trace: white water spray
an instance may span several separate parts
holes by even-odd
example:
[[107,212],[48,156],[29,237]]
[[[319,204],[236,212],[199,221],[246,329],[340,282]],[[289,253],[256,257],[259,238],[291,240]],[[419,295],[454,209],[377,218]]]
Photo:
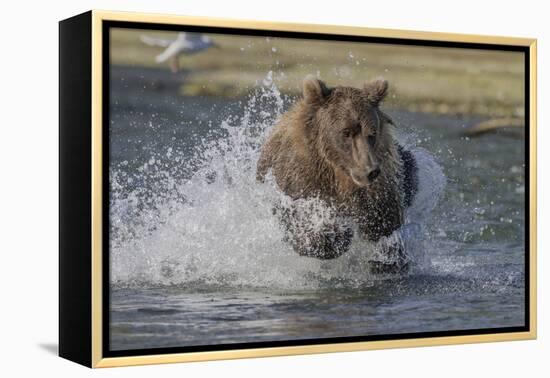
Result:
[[[171,148],[151,156],[148,162],[130,174],[124,165],[111,167],[110,176],[111,193],[110,206],[111,283],[116,286],[157,286],[161,285],[255,287],[265,287],[292,290],[314,289],[323,286],[339,287],[372,285],[373,279],[368,272],[368,260],[381,251],[380,247],[355,236],[349,251],[338,259],[323,261],[297,255],[284,240],[284,233],[277,216],[272,211],[275,203],[283,203],[289,199],[278,190],[271,176],[262,185],[256,181],[256,164],[261,146],[275,122],[284,110],[285,102],[269,74],[255,94],[250,97],[241,116],[231,117],[219,126],[226,135],[203,141],[192,156],[181,156]],[[401,238],[407,247],[407,253],[422,266],[424,252],[423,237],[424,224],[445,185],[445,178],[440,168],[429,153],[423,150],[413,150],[419,166],[420,188],[412,207],[407,214],[407,224],[389,238]],[[319,203],[310,202],[307,206],[314,206],[320,223],[329,210]],[[166,160],[179,162],[179,168],[175,171],[167,168]]]

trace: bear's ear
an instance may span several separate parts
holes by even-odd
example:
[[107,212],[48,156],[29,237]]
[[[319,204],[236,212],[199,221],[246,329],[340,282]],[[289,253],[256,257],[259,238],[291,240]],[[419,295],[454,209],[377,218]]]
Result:
[[382,100],[386,97],[388,90],[388,84],[387,80],[381,78],[370,82],[365,83],[364,88],[365,93],[366,91],[368,101],[372,103],[373,105],[378,106]]
[[318,79],[312,75],[308,75],[303,82],[303,95],[306,102],[311,103],[319,102],[330,95],[331,91],[325,84],[324,82]]

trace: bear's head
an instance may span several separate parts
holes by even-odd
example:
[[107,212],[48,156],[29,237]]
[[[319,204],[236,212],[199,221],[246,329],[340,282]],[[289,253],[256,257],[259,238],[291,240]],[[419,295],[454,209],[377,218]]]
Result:
[[379,105],[387,94],[388,84],[386,80],[379,79],[366,83],[361,89],[350,87],[339,86],[332,88],[327,87],[323,81],[309,75],[303,82],[303,102],[309,114],[309,123],[310,133],[322,158],[330,164],[336,171],[348,176],[357,187],[365,187],[373,184],[384,171],[390,167],[395,155],[395,146],[391,130],[392,120],[380,110]]

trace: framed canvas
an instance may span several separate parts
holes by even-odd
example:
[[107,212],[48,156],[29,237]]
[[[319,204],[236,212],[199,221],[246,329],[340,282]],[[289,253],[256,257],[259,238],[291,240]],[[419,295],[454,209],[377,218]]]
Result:
[[536,43],[534,39],[482,36],[321,25],[259,22],[177,16],[91,11],[60,22],[60,262],[59,355],[89,367],[114,366],[527,339],[536,338]]

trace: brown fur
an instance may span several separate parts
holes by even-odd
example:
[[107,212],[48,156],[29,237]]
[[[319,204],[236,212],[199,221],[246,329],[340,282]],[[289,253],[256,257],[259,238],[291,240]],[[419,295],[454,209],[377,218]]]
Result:
[[[327,88],[322,81],[309,77],[304,80],[303,98],[281,117],[262,149],[257,166],[257,180],[262,181],[270,169],[279,188],[292,199],[318,197],[336,208],[342,216],[349,217],[355,222],[363,236],[373,241],[389,235],[401,225],[403,220],[402,175],[402,165],[393,136],[391,119],[379,109],[379,105],[386,95],[388,86],[386,81],[378,80],[368,83],[361,89],[346,87]],[[327,247],[325,242],[311,244],[307,247],[301,246],[299,240],[293,240],[294,247],[300,254],[328,258],[340,256],[350,243],[345,243],[345,248]],[[348,235],[350,230],[341,231],[339,225],[329,225],[328,229],[337,233],[329,239],[337,241],[341,233]],[[374,172],[378,168],[380,174],[371,180],[369,174]],[[311,240],[323,239],[323,235],[318,235]]]

